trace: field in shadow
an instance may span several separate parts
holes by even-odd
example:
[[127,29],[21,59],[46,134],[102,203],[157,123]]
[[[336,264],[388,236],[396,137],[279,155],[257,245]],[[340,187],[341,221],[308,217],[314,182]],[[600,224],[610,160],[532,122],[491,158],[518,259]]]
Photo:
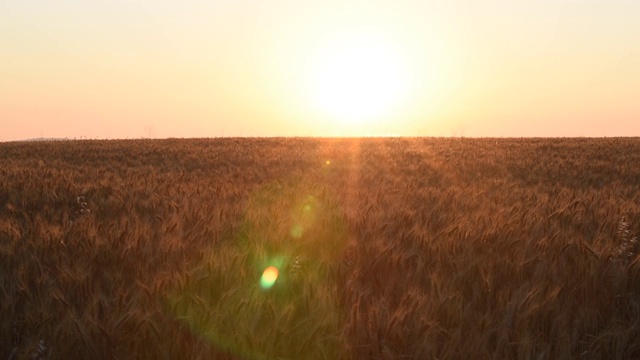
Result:
[[[105,141],[74,141],[0,144],[0,354],[1,358],[333,359],[554,359],[558,358],[623,359],[640,358],[640,252],[636,235],[640,232],[640,140],[628,138],[598,139],[473,139],[427,138],[307,139],[224,139]],[[266,267],[278,268],[278,279],[269,287],[260,281]]]

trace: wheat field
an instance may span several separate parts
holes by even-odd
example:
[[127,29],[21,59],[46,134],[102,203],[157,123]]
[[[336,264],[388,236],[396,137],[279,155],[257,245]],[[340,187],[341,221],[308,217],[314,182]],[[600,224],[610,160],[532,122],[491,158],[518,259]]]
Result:
[[[640,359],[640,251],[636,235],[640,232],[640,139],[475,139],[441,138],[284,139],[222,138],[218,139],[77,141],[0,144],[0,357],[4,359],[139,359]],[[260,286],[264,269],[276,267],[279,275],[272,287]]]

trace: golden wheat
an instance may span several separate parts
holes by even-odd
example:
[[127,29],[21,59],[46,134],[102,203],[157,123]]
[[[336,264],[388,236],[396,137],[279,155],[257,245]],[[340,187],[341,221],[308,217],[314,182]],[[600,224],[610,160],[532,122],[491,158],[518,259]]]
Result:
[[[279,139],[217,139],[0,143],[0,357],[4,358],[78,358],[419,359],[550,359],[563,358],[622,359],[640,358],[640,251],[637,239],[640,227],[640,140],[628,138],[604,139]],[[276,266],[280,273],[272,288],[261,287],[259,279],[266,266]]]

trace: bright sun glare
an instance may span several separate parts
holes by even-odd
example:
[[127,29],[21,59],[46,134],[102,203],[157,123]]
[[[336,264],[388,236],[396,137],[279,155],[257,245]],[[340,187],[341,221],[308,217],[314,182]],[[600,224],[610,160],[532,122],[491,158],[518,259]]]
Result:
[[316,109],[329,116],[340,124],[352,127],[363,127],[386,116],[393,116],[396,108],[408,94],[411,80],[409,64],[401,47],[388,34],[367,29],[354,29],[350,31],[338,32],[319,45],[311,57],[307,71],[308,85],[312,103]]

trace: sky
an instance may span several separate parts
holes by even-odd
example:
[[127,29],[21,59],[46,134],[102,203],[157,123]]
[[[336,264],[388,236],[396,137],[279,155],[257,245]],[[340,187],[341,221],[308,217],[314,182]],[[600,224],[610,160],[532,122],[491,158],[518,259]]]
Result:
[[487,136],[491,137],[640,136],[640,1],[607,0],[485,0],[419,1],[275,0],[263,1],[217,0],[201,1],[135,0],[0,0],[0,141],[36,138],[140,138],[246,136]]

